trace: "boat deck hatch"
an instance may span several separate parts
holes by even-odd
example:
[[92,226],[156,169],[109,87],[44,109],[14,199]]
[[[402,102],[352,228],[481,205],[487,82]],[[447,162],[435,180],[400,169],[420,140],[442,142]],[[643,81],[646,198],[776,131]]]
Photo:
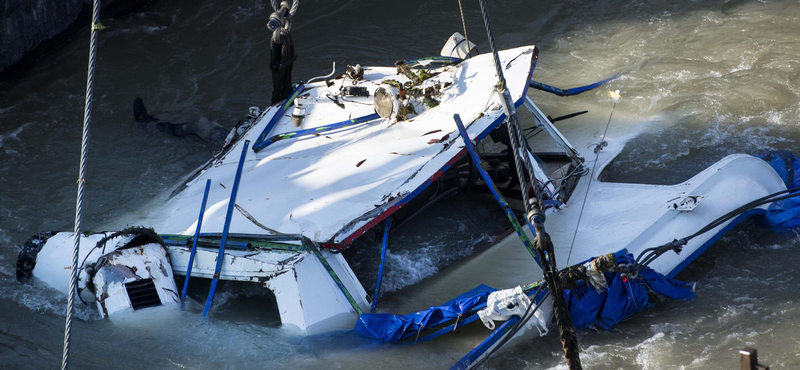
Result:
[[162,304],[155,286],[152,279],[143,279],[127,283],[126,282],[125,286],[132,308],[136,310],[143,308],[158,306]]

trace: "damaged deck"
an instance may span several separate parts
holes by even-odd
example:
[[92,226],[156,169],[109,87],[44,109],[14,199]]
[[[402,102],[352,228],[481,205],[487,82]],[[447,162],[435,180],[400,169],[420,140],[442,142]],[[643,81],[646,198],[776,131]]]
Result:
[[[230,233],[272,235],[276,234],[301,234],[315,242],[334,247],[343,247],[411,200],[465,153],[451,116],[457,112],[463,117],[471,138],[482,138],[505,118],[495,89],[496,80],[491,55],[481,55],[458,64],[426,70],[433,76],[427,81],[443,85],[440,105],[408,120],[395,123],[387,119],[377,119],[338,130],[275,141],[259,152],[248,150]],[[307,107],[306,120],[301,128],[292,126],[291,112],[287,111],[267,135],[262,133],[279,107],[270,107],[227,153],[239,153],[244,139],[255,141],[261,136],[268,137],[374,115],[371,96],[384,80],[408,81],[393,67],[364,68],[364,78],[354,85],[369,90],[370,97],[331,98],[341,85],[354,86],[351,79],[335,78],[330,86],[324,81],[306,85],[300,96]],[[227,155],[204,169],[173,197],[152,212],[150,218],[141,221],[162,233],[190,235],[194,232],[197,209],[203,194],[205,179],[211,179],[212,185],[203,225],[203,233],[220,233],[222,228],[238,155]],[[500,53],[512,98],[521,105],[537,55],[534,46],[506,50]]]

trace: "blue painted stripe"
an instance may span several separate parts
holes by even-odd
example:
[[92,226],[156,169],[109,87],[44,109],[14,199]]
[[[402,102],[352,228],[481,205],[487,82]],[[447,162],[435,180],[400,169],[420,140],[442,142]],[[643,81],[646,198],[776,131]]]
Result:
[[517,323],[521,320],[519,316],[513,316],[499,327],[493,333],[467,354],[450,369],[453,370],[463,370],[467,369],[495,344],[507,334],[514,326]]
[[611,77],[588,85],[566,89],[562,89],[536,81],[530,80],[529,86],[539,90],[551,93],[563,97],[576,95],[581,93],[587,91],[594,89],[602,85],[619,77],[619,75],[615,75]]

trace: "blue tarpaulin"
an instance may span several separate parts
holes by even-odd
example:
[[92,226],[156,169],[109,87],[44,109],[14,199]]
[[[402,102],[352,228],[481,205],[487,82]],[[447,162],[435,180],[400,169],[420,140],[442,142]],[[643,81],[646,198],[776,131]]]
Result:
[[[686,300],[696,297],[690,284],[666,277],[646,266],[634,277],[625,276],[619,273],[604,273],[609,288],[599,293],[590,285],[585,285],[569,290],[564,290],[564,296],[573,321],[573,325],[577,328],[588,328],[595,325],[608,330],[624,319],[641,310],[651,305],[648,290],[670,298],[680,300]],[[632,264],[635,258],[625,250],[613,254],[618,265]]]
[[[646,267],[634,277],[623,276],[619,273],[604,273],[609,288],[599,293],[589,284],[580,284],[579,287],[563,291],[575,328],[588,328],[596,325],[607,330],[631,315],[651,305],[648,292],[654,292],[673,299],[684,300],[695,297],[692,285],[666,277]],[[447,322],[467,313],[474,308],[485,304],[489,294],[497,290],[485,285],[481,285],[442,305],[429,308],[419,312],[402,315],[363,313],[359,318],[354,330],[366,336],[388,342],[397,342],[405,337],[422,329],[431,328]],[[633,265],[634,257],[625,250],[613,254],[618,265]],[[538,301],[546,294],[544,290],[533,300]]]
[[[793,188],[800,187],[800,159],[787,150],[779,150],[762,156],[762,159],[768,162],[783,180],[788,188]],[[769,207],[765,216],[770,225],[791,228],[795,228],[800,227],[800,197],[773,202]]]
[[354,330],[369,337],[392,343],[400,341],[407,333],[416,333],[422,328],[431,328],[454,319],[470,311],[473,307],[486,303],[488,295],[497,290],[483,284],[439,306],[430,307],[426,310],[414,313],[402,315],[382,314],[373,314],[365,313],[360,315]]

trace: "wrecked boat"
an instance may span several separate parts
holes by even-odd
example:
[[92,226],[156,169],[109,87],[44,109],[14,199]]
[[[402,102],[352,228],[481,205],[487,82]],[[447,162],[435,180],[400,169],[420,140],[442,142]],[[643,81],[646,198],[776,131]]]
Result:
[[[346,73],[296,85],[288,99],[255,114],[233,130],[233,136],[223,150],[176,189],[168,200],[137,223],[157,231],[169,253],[171,269],[177,275],[185,275],[192,257],[191,276],[259,283],[274,291],[283,323],[310,333],[351,326],[357,314],[369,309],[372,300],[339,252],[430,188],[464,187],[470,177],[447,174],[449,169],[468,164],[452,115],[456,113],[468,118],[467,131],[479,142],[503,122],[505,114],[497,94],[492,56],[488,53],[465,60],[447,56],[409,60],[392,67],[349,67]],[[28,253],[32,275],[54,286],[63,286],[65,266],[57,267],[34,262],[45,257],[68,264],[72,244],[70,233],[36,236],[41,250]],[[539,52],[533,45],[500,52],[508,79],[507,87],[518,105],[522,105]],[[221,238],[226,225],[230,227],[220,269],[216,269]],[[229,204],[239,161],[243,162],[235,204]],[[198,211],[207,198],[195,252],[191,248],[198,225]],[[95,245],[102,235],[82,236],[81,245]],[[98,258],[82,248],[80,260],[90,262]],[[295,112],[304,110],[302,120]],[[251,141],[252,149],[243,150]]]
[[[323,76],[286,87],[284,73],[294,58],[286,54],[276,62],[273,77],[283,84],[271,106],[255,109],[232,130],[220,152],[177,187],[168,198],[136,222],[147,227],[80,235],[80,256],[78,294],[83,302],[95,305],[104,317],[159,306],[178,307],[187,289],[177,289],[173,275],[213,280],[203,315],[209,313],[218,280],[242,281],[260,285],[275,293],[282,324],[309,334],[348,328],[388,342],[429,340],[479,320],[495,331],[456,367],[471,368],[511,341],[546,333],[554,318],[565,343],[570,344],[570,327],[610,327],[648,305],[652,294],[685,300],[693,295],[692,285],[672,279],[727,230],[751,215],[762,215],[778,225],[794,218],[795,212],[776,203],[795,196],[794,158],[779,154],[763,159],[745,155],[731,155],[679,185],[606,184],[599,176],[632,136],[608,137],[589,131],[568,139],[528,96],[529,86],[567,96],[587,89],[558,89],[531,80],[540,52],[531,45],[496,52],[490,31],[492,53],[480,54],[462,35],[453,35],[438,56],[401,61],[390,67],[347,66],[344,73]],[[501,289],[482,286],[432,309],[408,315],[366,314],[376,306],[381,280],[371,294],[363,287],[340,252],[370,229],[382,230],[384,254],[392,227],[450,193],[469,190],[483,191],[499,201],[497,212],[506,212],[514,232],[508,235],[530,254],[530,269],[541,267],[544,280]],[[66,293],[74,234],[53,232],[34,235],[24,246],[16,266],[20,280],[35,277]],[[515,115],[518,108],[528,109],[533,118],[533,129],[547,133],[530,142],[522,133]],[[276,10],[277,38],[285,38],[287,6]],[[549,145],[538,145],[546,137]]]

